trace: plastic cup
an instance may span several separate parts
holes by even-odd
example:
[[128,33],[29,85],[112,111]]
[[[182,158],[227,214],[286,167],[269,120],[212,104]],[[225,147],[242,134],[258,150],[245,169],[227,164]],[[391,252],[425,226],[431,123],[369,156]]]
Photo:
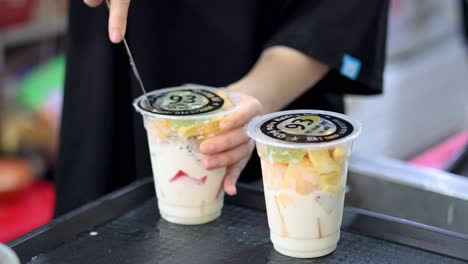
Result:
[[0,263],[11,264],[20,264],[20,262],[17,256],[14,251],[9,248],[9,247],[5,245],[0,243]]
[[276,251],[284,255],[300,258],[313,258],[326,255],[334,251],[339,240],[344,202],[348,163],[353,141],[359,134],[361,128],[360,124],[341,114],[326,111],[308,110],[294,110],[273,113],[252,120],[247,127],[247,134],[256,141],[257,151],[261,161],[266,206],[271,239]]
[[[135,109],[142,114],[148,138],[151,160],[159,210],[162,217],[171,223],[191,225],[207,223],[214,220],[220,216],[224,199],[223,180],[227,168],[208,170],[203,167],[203,157],[199,150],[200,143],[205,139],[220,133],[219,124],[221,120],[238,109],[241,101],[238,96],[229,93],[225,90],[190,84],[183,86],[163,89],[148,93],[148,99],[144,96],[137,98],[134,102]],[[150,110],[149,101],[152,106]]]

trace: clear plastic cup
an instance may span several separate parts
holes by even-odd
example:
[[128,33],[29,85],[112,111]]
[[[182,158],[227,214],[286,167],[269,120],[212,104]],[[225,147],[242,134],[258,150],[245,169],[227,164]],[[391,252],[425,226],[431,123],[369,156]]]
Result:
[[252,120],[247,127],[247,134],[256,141],[257,151],[261,161],[266,206],[271,239],[275,249],[280,253],[288,256],[302,258],[312,258],[327,255],[335,250],[339,239],[344,202],[348,163],[353,141],[359,134],[361,128],[360,124],[341,114],[326,111],[306,110],[293,110],[269,114]]
[[20,262],[17,256],[14,251],[7,246],[3,244],[0,243],[0,263],[11,264],[20,264]]
[[220,121],[239,108],[241,101],[239,97],[224,90],[191,84],[183,86],[163,89],[148,93],[148,98],[152,105],[151,110],[146,96],[141,96],[134,101],[134,107],[143,117],[148,139],[159,210],[162,217],[172,223],[192,225],[206,223],[214,220],[220,216],[224,198],[224,192],[222,184],[226,171],[226,167],[207,171],[203,166],[203,157],[199,150],[200,143],[205,139],[218,134]]

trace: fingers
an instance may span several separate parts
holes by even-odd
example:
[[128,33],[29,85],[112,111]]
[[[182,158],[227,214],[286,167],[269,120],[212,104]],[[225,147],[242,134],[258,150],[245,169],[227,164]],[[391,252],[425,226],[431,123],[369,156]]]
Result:
[[201,143],[200,148],[201,153],[205,155],[210,155],[216,153],[222,152],[233,148],[240,145],[248,142],[249,138],[244,131],[243,127],[239,127],[221,135],[215,136],[207,139]]
[[224,179],[223,185],[224,189],[227,194],[232,196],[236,194],[237,193],[236,184],[237,180],[238,180],[241,173],[244,168],[249,160],[252,153],[252,151],[248,157],[233,165],[228,167],[225,178]]
[[234,128],[244,126],[248,122],[254,117],[260,114],[262,110],[262,106],[260,102],[256,99],[252,97],[244,95],[240,95],[243,100],[243,104],[240,109],[240,110],[234,113],[227,117],[220,123],[220,127],[222,131],[227,131]]
[[[121,42],[125,34],[127,23],[128,11],[130,3],[130,0],[112,0],[110,4],[109,28],[109,35],[110,39],[113,43],[117,43]],[[86,1],[92,1],[88,0]],[[96,0],[91,0],[94,1]]]
[[96,7],[100,5],[101,3],[102,5],[103,0],[84,0],[84,3],[90,7]]
[[204,167],[209,170],[212,169],[220,168],[232,165],[244,159],[250,155],[254,147],[254,143],[250,140],[247,144],[243,144],[221,153],[211,156],[207,157],[204,162]]

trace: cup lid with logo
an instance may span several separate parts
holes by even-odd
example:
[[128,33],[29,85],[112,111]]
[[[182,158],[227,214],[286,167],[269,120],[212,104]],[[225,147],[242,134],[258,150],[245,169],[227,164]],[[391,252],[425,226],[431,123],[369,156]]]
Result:
[[161,89],[153,91],[141,96],[134,100],[133,105],[137,112],[143,115],[157,118],[180,119],[208,119],[229,114],[235,111],[240,107],[241,99],[235,94],[231,93],[225,89],[222,89],[199,85],[191,84],[187,84],[181,86]]
[[337,145],[353,140],[360,134],[361,126],[358,122],[345,115],[333,112],[317,110],[291,110],[272,113],[254,119],[247,125],[246,129],[249,136],[257,142],[272,146],[288,148],[319,148]]

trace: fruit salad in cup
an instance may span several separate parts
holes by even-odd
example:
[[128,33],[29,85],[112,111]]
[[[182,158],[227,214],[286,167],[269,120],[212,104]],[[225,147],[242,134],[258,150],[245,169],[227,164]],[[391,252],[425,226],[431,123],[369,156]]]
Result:
[[[270,226],[277,235],[284,237],[309,237],[324,238],[338,231],[341,223],[341,217],[337,217],[334,212],[341,214],[341,209],[344,196],[348,155],[349,151],[347,146],[336,146],[328,148],[307,150],[303,149],[291,149],[259,145],[257,150],[261,160],[264,187],[267,201],[267,210],[277,217],[270,217]],[[312,215],[316,219],[315,223],[309,223],[306,228],[299,226],[294,218],[300,218],[306,214]]]
[[330,253],[335,249],[338,241],[342,217],[348,162],[353,140],[357,137],[360,131],[360,124],[343,115],[326,111],[308,110],[293,110],[269,114],[251,121],[247,127],[247,134],[256,141],[257,152],[261,160],[262,173],[267,213],[271,239],[276,250],[285,255],[296,257],[319,257]]
[[148,101],[144,96],[137,99],[134,104],[136,108],[144,117],[144,123],[147,133],[154,178],[161,216],[171,222],[181,224],[202,224],[213,220],[219,217],[223,203],[224,192],[222,184],[227,168],[220,168],[212,170],[205,169],[203,165],[203,157],[199,149],[201,141],[220,133],[219,125],[222,119],[237,110],[240,104],[240,99],[224,90],[195,85],[186,85],[184,86],[164,89],[149,93]]

